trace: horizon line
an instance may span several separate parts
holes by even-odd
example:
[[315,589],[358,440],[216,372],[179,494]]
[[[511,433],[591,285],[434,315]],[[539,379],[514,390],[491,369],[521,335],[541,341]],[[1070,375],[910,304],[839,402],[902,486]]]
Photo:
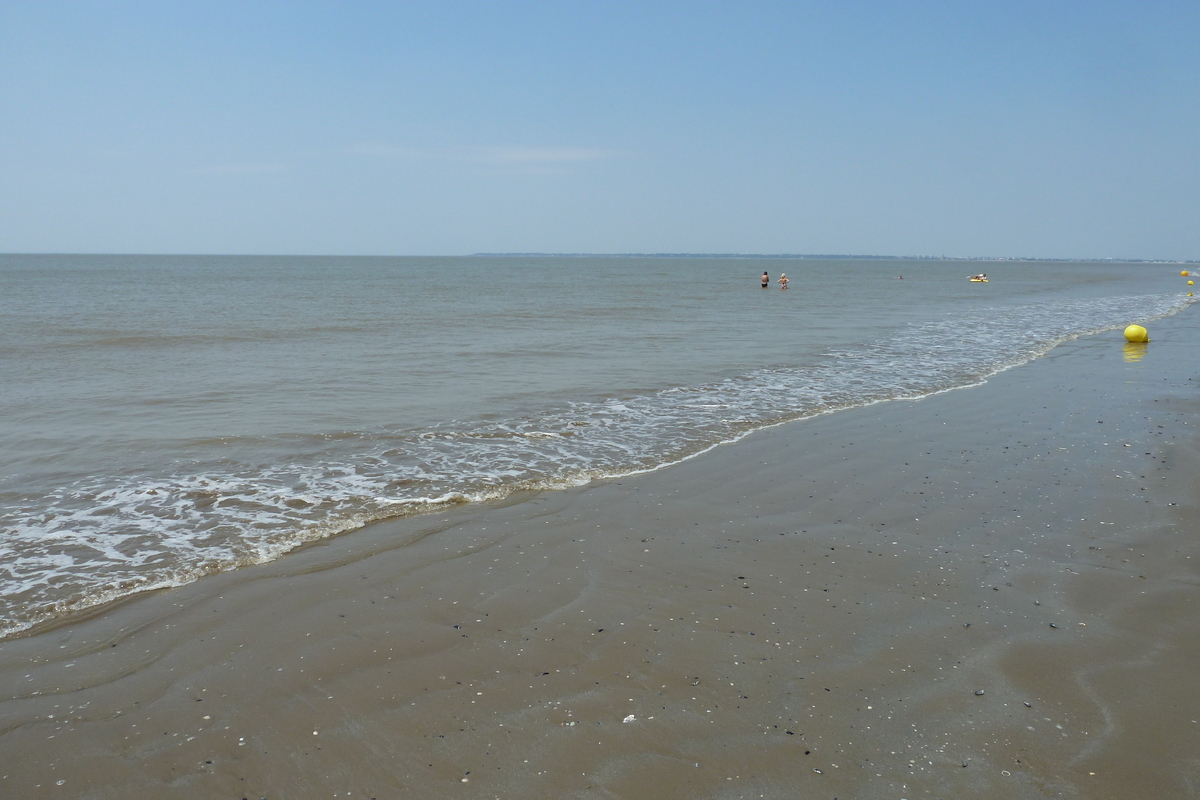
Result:
[[1168,259],[1101,257],[974,256],[926,255],[828,254],[772,253],[742,253],[634,252],[618,253],[566,252],[480,252],[461,254],[357,254],[335,253],[311,254],[285,253],[215,253],[193,252],[43,252],[0,252],[0,256],[104,256],[215,257],[317,258],[472,258],[476,257],[587,258],[669,258],[734,259],[851,260],[956,261],[1091,263],[1100,262],[1162,264],[1200,264],[1200,259]]
[[960,256],[938,255],[882,255],[860,254],[781,254],[759,253],[600,253],[536,252],[480,252],[471,254],[472,257],[582,257],[605,258],[714,258],[747,259],[879,260],[978,261],[1061,262],[1082,263],[1097,262],[1186,264],[1200,263],[1200,260],[1128,258],[1110,257],[1078,257],[1060,258],[1025,256]]

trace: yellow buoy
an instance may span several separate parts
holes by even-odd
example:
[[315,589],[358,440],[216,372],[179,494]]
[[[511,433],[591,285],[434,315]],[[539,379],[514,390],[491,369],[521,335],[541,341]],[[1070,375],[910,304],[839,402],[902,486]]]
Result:
[[1188,270],[1184,270],[1182,271],[1181,271],[1180,275],[1186,277],[1190,274]]
[[1190,286],[1195,284],[1193,280],[1189,280],[1186,284]]
[[1144,343],[1149,341],[1148,336],[1148,331],[1142,326],[1134,324],[1127,327],[1124,331],[1124,335],[1128,342],[1135,343]]

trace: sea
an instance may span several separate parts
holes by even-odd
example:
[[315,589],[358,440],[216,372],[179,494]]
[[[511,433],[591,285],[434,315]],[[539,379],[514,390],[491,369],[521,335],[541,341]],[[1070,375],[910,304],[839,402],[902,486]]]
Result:
[[[372,522],[555,490],[668,467],[761,429],[860,406],[976,386],[991,375],[1040,357],[1062,341],[1175,314],[1193,302],[1178,264],[803,258],[601,257],[310,257],[100,255],[0,255],[0,635],[5,637],[115,599],[281,558],[306,543],[352,533]],[[977,272],[989,272],[987,284],[967,281]]]

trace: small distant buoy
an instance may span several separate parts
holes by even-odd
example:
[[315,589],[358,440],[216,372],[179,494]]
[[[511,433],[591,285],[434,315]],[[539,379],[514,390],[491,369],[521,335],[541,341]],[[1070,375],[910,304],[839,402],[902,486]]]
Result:
[[1182,271],[1181,271],[1180,275],[1185,277],[1189,276],[1189,272],[1188,270],[1184,270]]
[[1193,280],[1189,280],[1186,284],[1190,286],[1195,284]]
[[1149,341],[1148,336],[1148,331],[1142,326],[1134,324],[1127,327],[1124,331],[1124,335],[1127,341],[1133,343],[1144,343]]

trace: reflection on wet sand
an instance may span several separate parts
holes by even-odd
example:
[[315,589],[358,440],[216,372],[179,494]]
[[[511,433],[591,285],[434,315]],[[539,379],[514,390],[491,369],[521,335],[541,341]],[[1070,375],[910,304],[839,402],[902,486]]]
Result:
[[1126,343],[1124,346],[1124,360],[1127,362],[1134,362],[1139,361],[1145,356],[1148,343],[1142,342],[1140,343]]

